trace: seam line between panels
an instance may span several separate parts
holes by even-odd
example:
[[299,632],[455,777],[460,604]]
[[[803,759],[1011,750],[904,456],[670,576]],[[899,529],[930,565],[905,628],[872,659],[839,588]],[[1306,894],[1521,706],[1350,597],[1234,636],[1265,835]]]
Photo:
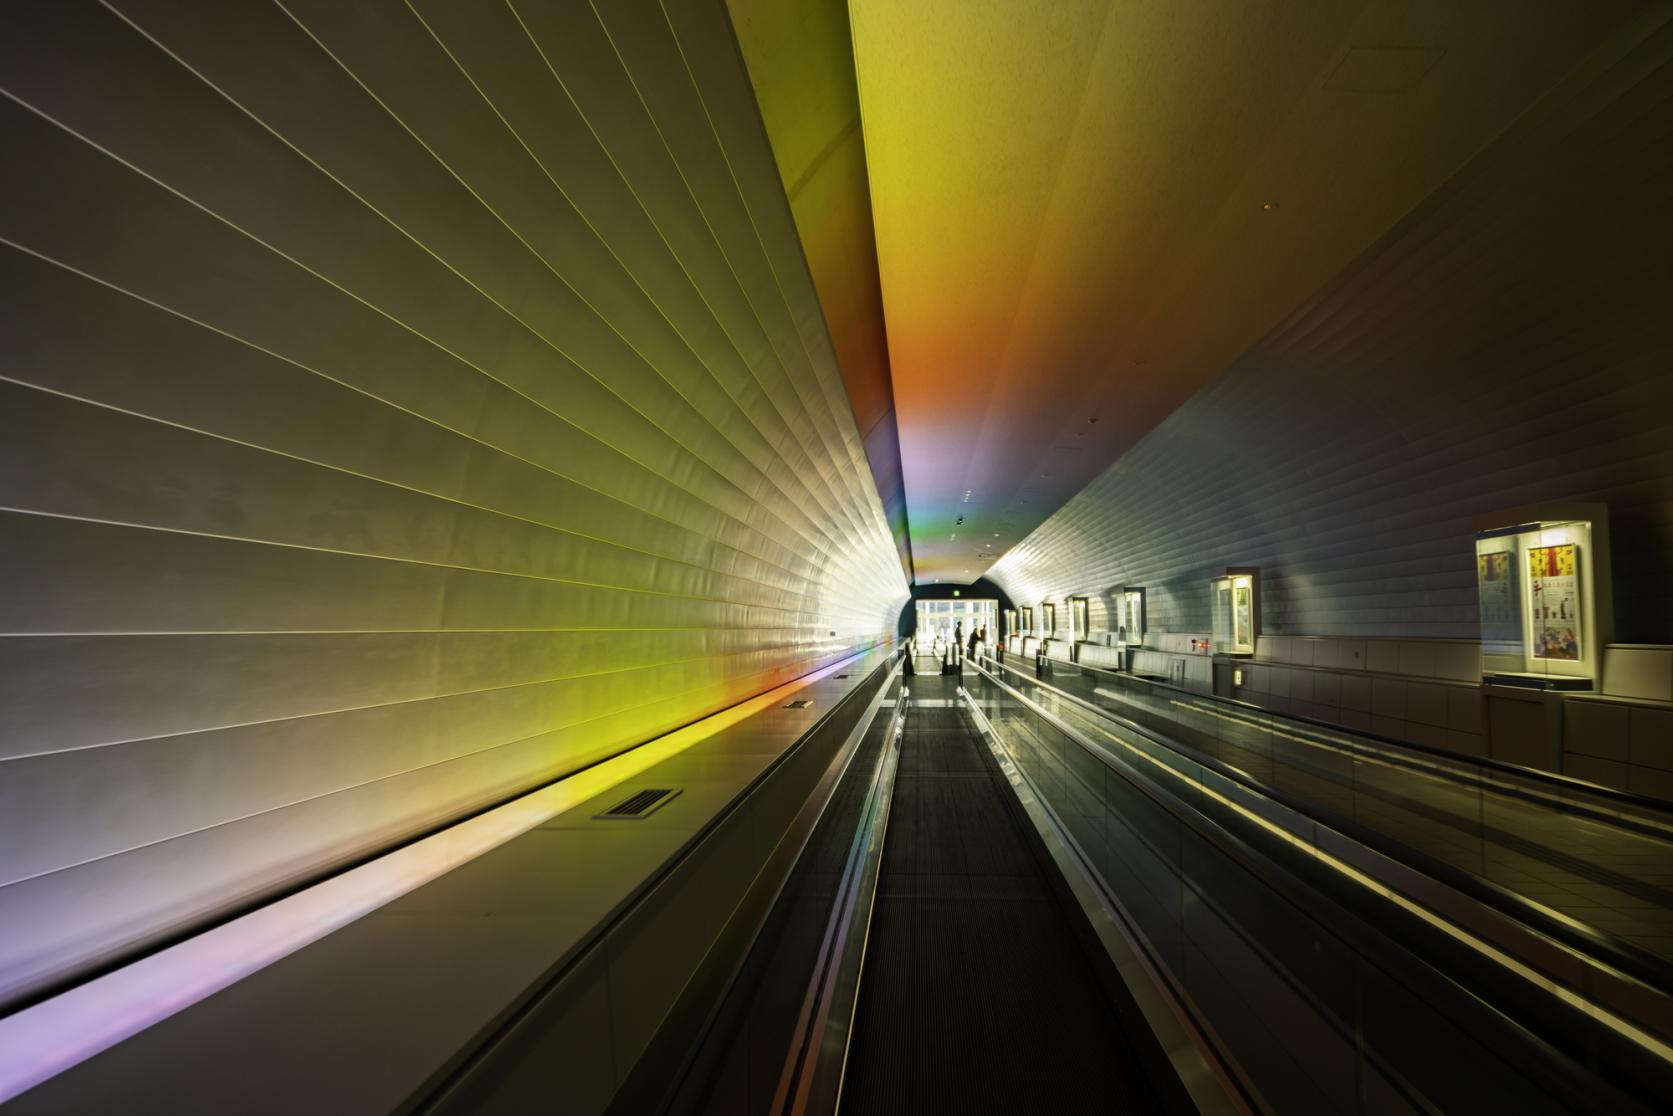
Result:
[[[452,764],[539,739],[552,733],[579,728],[594,722],[647,707],[650,703],[642,703],[555,727],[527,736],[499,742],[440,760],[324,791],[320,793],[126,847],[0,883],[0,889],[80,868],[104,860],[220,829],[257,818]],[[631,750],[654,741],[661,733],[630,743],[623,743],[612,755]],[[540,779],[547,781],[563,778],[605,757],[598,757],[583,762],[563,775],[541,775]],[[698,692],[708,687],[696,687],[665,695],[660,702]],[[802,666],[819,659],[809,659],[786,664],[767,675]],[[740,699],[745,702],[773,687],[768,686]],[[722,712],[726,706],[711,712]]]
[[[772,482],[770,470],[754,462],[743,449],[731,441],[715,422],[700,408],[608,318],[603,315],[575,286],[529,245],[519,232],[515,229],[423,139],[328,46],[298,17],[287,8],[282,0],[274,0],[278,7],[352,80],[440,167],[510,234],[555,278],[611,332],[631,351],[644,367],[656,375],[685,405],[700,420],[736,452],[743,463],[757,474],[758,478],[769,483],[776,489],[777,485]],[[738,489],[740,495],[749,496],[747,492],[721,470],[651,418],[613,388],[599,375],[574,358],[544,333],[521,318],[475,282],[448,262],[416,236],[389,217],[328,170],[245,107],[134,24],[137,30],[205,84],[243,112],[368,209],[377,215],[454,274],[462,281],[553,351],[568,361],[675,443],[716,472],[721,478]],[[767,510],[787,529],[799,536],[816,550],[825,551],[814,539],[805,535],[775,510],[757,501],[760,506]],[[727,397],[746,423],[767,443],[766,439],[748,416],[727,393]],[[809,523],[818,531],[818,525],[809,517]],[[661,314],[660,308],[652,300],[651,304]],[[780,494],[789,499],[789,494],[779,489]],[[609,245],[604,244],[606,251],[610,251]],[[726,389],[717,383],[724,394]],[[834,536],[828,540],[835,543]]]
[[[1,244],[119,293],[134,300],[329,382],[370,400],[533,468],[659,521],[798,578],[811,576],[797,573],[776,560],[726,541],[719,537],[702,533],[570,475],[454,428],[433,418],[383,398],[374,393],[208,323],[22,244],[0,237]],[[548,411],[532,400],[526,400],[565,426],[666,484],[670,489],[690,495],[696,503],[737,524],[746,532],[774,548],[789,551],[785,543],[738,520],[725,511],[627,454],[620,448],[602,440],[564,417]],[[486,378],[525,400],[527,396],[486,375]],[[21,381],[14,381],[49,391],[57,390]],[[154,421],[169,422],[155,416],[141,415]],[[60,393],[78,399],[83,397]]]
[[[438,341],[370,302],[278,249],[214,211],[106,148],[90,138],[83,135],[7,90],[0,89],[0,94],[90,147],[135,174],[173,195],[218,222],[235,231],[293,265],[299,270],[309,275],[344,295],[428,344],[466,368],[470,368],[486,379],[496,384],[524,400],[539,411],[549,415],[570,428],[585,434],[593,440],[608,445],[586,431],[577,423],[554,411],[519,389],[491,374],[473,362],[454,352]],[[711,464],[701,455],[687,447],[661,427],[629,404],[627,404],[630,410],[648,424],[668,438],[669,442],[679,448],[704,467],[716,473],[727,485],[736,490],[739,496],[748,499],[747,494],[733,482]],[[687,493],[695,501],[711,508],[718,514],[730,520],[747,531],[753,531],[781,546],[786,546],[785,542],[755,528],[696,493],[668,479],[670,486]],[[387,219],[382,218],[389,224],[417,246],[435,259],[456,276],[458,273],[409,234]],[[617,399],[622,398],[611,390],[583,367],[569,358],[560,350],[546,342],[553,352],[567,360],[579,370],[586,374]],[[653,474],[660,476],[656,471],[632,458],[619,448],[612,446],[614,450]],[[50,257],[9,241],[5,242],[51,262],[59,263]],[[813,545],[814,550],[822,555],[829,557],[829,553],[822,548]],[[544,341],[543,337],[525,325],[524,329],[528,329],[530,333]],[[794,534],[800,537],[800,533],[779,521]],[[458,276],[462,281],[476,289],[464,276]],[[79,269],[71,268],[66,265],[61,265],[80,274]],[[114,284],[106,284],[115,289],[123,289]],[[811,546],[812,540],[802,539]],[[345,192],[360,199],[345,188]],[[378,212],[374,208],[371,212]],[[234,336],[228,332],[227,336]],[[773,518],[778,518],[775,513]],[[305,155],[301,158],[307,159]]]
[[[676,564],[709,574],[807,600],[810,596],[805,591],[776,586],[761,580],[588,533],[569,527],[548,523],[354,470],[176,421],[144,414],[133,410],[0,374],[0,381],[122,415],[361,480],[461,508],[559,533],[657,560]],[[13,511],[97,522],[117,522],[127,526],[155,527],[160,530],[183,530],[189,533],[206,533],[151,524],[137,524],[71,515],[43,509],[19,509],[0,506],[0,511]],[[238,536],[209,533],[216,537],[262,544],[307,546],[251,536]],[[672,525],[706,542],[720,542],[712,537]]]

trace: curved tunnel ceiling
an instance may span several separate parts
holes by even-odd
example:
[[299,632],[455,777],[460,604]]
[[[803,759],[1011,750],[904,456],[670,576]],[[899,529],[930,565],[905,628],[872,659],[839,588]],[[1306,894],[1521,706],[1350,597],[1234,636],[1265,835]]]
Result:
[[[1469,4],[1316,0],[1273,6],[1144,0],[1016,5],[852,0],[852,34],[915,577],[971,581],[1295,309],[1507,127],[1633,9],[1632,3],[1567,0],[1542,5],[1537,20],[1513,0]],[[840,240],[843,212],[810,218]]]

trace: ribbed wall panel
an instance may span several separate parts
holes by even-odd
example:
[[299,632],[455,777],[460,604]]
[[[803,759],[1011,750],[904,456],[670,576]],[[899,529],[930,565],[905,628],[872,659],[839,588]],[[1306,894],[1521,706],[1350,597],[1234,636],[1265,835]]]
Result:
[[1673,643],[1673,233],[1666,202],[1673,194],[1673,31],[1668,5],[1654,5],[1631,31],[1601,51],[1319,295],[1042,525],[989,572],[1019,605],[1091,594],[1094,628],[1106,627],[1111,589],[1145,585],[1152,629],[1205,632],[1210,626],[1207,578],[1218,566],[1255,565],[1263,569],[1263,624],[1267,633],[1472,638],[1478,635],[1471,516],[1543,501],[1608,502],[1612,519],[1617,640]]
[[772,157],[721,4],[580,2],[122,0],[18,7],[1,42],[0,288],[6,291],[0,392],[0,1004],[737,701],[890,635],[906,587]]

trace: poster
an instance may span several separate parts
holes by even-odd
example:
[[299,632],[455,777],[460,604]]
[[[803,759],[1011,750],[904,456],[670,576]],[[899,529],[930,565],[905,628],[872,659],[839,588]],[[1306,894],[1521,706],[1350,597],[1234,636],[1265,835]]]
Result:
[[1577,563],[1577,547],[1573,543],[1528,549],[1533,658],[1552,660],[1577,661],[1581,658],[1581,620]]
[[1520,645],[1521,640],[1521,625],[1518,611],[1513,551],[1477,554],[1479,607],[1482,637],[1487,643]]
[[1138,593],[1129,592],[1124,594],[1124,603],[1125,613],[1122,626],[1125,630],[1127,638],[1131,641],[1137,642],[1142,631],[1142,626],[1139,615],[1141,598]]
[[1251,587],[1246,584],[1238,584],[1235,590],[1235,607],[1234,640],[1238,651],[1252,643],[1251,605]]

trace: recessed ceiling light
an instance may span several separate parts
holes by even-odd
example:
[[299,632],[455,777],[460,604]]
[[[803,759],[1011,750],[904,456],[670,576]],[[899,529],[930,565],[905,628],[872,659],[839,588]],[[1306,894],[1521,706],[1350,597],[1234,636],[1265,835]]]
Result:
[[1261,207],[1263,211],[1272,211],[1278,208],[1277,202],[1268,201],[1263,203]]

